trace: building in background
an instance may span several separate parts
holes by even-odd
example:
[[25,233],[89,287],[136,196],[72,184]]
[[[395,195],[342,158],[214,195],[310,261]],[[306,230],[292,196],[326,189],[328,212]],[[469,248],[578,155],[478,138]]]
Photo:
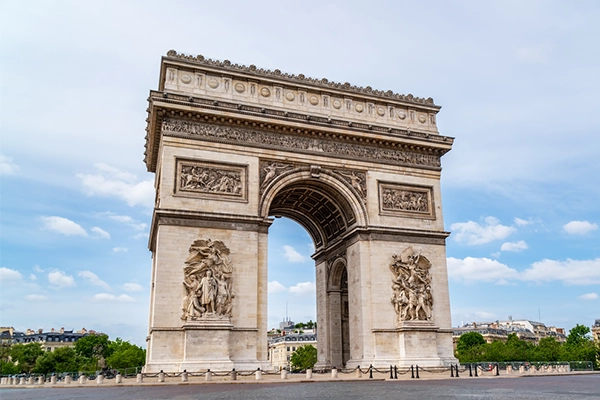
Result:
[[594,324],[591,329],[592,334],[593,338],[596,343],[600,344],[600,319],[596,319]]
[[97,334],[98,332],[91,330],[89,331],[84,328],[76,332],[62,328],[59,330],[52,329],[48,332],[43,332],[43,328],[36,331],[29,329],[25,332],[16,331],[11,327],[9,328],[0,328],[0,339],[3,345],[6,343],[10,345],[17,344],[40,343],[45,351],[53,351],[57,348],[70,346],[74,346],[75,342],[82,337],[92,334]]
[[300,347],[306,345],[313,345],[316,349],[317,345],[317,333],[308,333],[298,334],[294,333],[290,334],[286,333],[287,331],[283,330],[279,336],[268,338],[268,357],[271,364],[276,370],[286,369],[290,370],[291,365],[290,360],[292,354]]
[[505,321],[483,322],[476,322],[464,324],[463,327],[453,328],[453,341],[455,350],[458,339],[463,333],[474,332],[480,333],[488,344],[498,340],[506,342],[509,334],[516,334],[519,339],[538,344],[541,339],[548,337],[552,337],[561,343],[566,341],[566,336],[565,329],[552,326],[547,326],[541,322],[526,320],[514,320],[509,315],[509,319]]

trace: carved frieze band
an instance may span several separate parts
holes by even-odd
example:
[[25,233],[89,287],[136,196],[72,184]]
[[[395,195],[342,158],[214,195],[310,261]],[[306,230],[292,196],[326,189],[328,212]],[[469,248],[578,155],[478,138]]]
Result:
[[413,165],[439,168],[441,165],[440,156],[390,148],[384,148],[330,140],[296,136],[273,132],[260,131],[208,124],[172,118],[164,118],[162,124],[162,132],[168,134],[169,132],[194,136],[236,144],[243,143],[247,146],[267,147],[290,151],[299,151],[332,156],[341,156],[372,161],[385,162],[402,165]]
[[380,214],[385,215],[404,215],[412,217],[430,218],[435,219],[433,204],[433,191],[432,187],[405,185],[390,183],[379,182],[379,192]]
[[410,321],[430,321],[432,317],[433,297],[431,291],[431,284],[432,278],[430,273],[431,265],[430,261],[420,253],[416,253],[411,246],[402,251],[399,255],[393,254],[389,268],[393,275],[392,280],[392,286],[393,294],[391,301],[398,316],[399,322]]
[[175,195],[179,195],[224,200],[247,201],[247,166],[235,164],[215,163],[197,161],[186,159],[177,159],[176,176]]

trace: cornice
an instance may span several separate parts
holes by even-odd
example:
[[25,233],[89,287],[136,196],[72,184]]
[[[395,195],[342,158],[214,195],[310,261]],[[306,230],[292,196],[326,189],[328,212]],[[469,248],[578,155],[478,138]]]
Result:
[[395,93],[390,90],[385,91],[374,89],[369,86],[365,87],[361,87],[345,82],[346,83],[332,82],[325,78],[319,79],[307,77],[303,74],[296,75],[282,72],[278,69],[272,70],[258,68],[254,65],[247,66],[233,63],[227,59],[223,61],[208,59],[201,55],[187,55],[171,49],[163,59],[178,61],[215,68],[227,72],[239,72],[249,75],[264,78],[269,78],[302,85],[308,85],[319,88],[328,89],[332,89],[350,94],[365,95],[382,99],[399,101],[421,105],[431,106],[438,109],[442,107],[435,105],[433,98],[424,98],[416,97],[411,94],[406,95]]
[[[313,115],[221,101],[215,101],[189,96],[151,91],[149,99],[150,104],[146,139],[145,161],[149,171],[155,171],[162,124],[164,117],[192,118],[198,121],[275,131],[328,139],[372,147],[395,149],[400,149],[427,154],[434,154],[439,157],[449,151],[454,139],[450,137],[409,130],[355,122],[340,119],[326,118]],[[384,140],[381,135],[388,137]],[[255,121],[248,121],[249,117]]]

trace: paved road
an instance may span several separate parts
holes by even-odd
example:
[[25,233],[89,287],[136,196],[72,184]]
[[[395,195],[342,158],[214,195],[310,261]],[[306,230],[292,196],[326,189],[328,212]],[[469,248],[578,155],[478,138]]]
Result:
[[485,379],[466,378],[439,380],[371,381],[295,383],[256,383],[236,384],[218,383],[210,384],[131,387],[44,388],[30,389],[0,389],[0,399],[5,400],[75,400],[86,399],[145,400],[170,399],[183,400],[242,399],[246,400],[265,399],[404,399],[416,400],[439,399],[469,399],[502,400],[521,399],[568,400],[591,399],[600,400],[600,374],[593,375],[526,377],[519,378]]

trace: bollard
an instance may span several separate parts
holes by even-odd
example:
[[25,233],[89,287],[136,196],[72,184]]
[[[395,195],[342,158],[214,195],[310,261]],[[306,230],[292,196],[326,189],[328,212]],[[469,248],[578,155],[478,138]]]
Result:
[[306,371],[306,379],[312,379],[312,369],[310,368],[309,367]]
[[26,378],[24,377],[20,377],[19,382],[20,385],[25,385],[26,383]]
[[450,377],[454,377],[454,367],[451,363],[451,373]]
[[99,374],[97,377],[96,382],[98,384],[103,384],[104,382],[104,378],[103,374]]
[[66,375],[65,378],[64,383],[67,384],[71,384],[72,382],[72,377],[70,375]]
[[143,377],[142,373],[138,373],[136,376],[136,382],[139,383],[143,383]]
[[372,363],[369,368],[369,378],[372,379],[373,377],[373,368]]
[[186,370],[184,370],[181,376],[182,378],[182,382],[188,382],[188,374]]
[[393,367],[394,366],[390,365],[390,375],[389,379],[393,379]]
[[417,379],[421,378],[419,376],[419,367],[420,366],[416,365],[416,377]]
[[57,382],[56,374],[55,376],[54,373],[51,377],[51,384],[56,384]]
[[357,366],[356,371],[356,378],[360,378],[362,377],[362,373],[360,367],[361,366]]
[[119,373],[118,373],[115,378],[115,383],[118,384],[122,383],[122,375]]
[[212,379],[212,373],[209,368],[206,373],[206,375],[205,380],[207,381],[211,381]]
[[506,367],[506,372],[507,374],[511,374],[512,372],[512,365],[510,364],[509,363]]
[[469,376],[471,377],[473,376],[472,371],[472,367],[470,363],[469,366]]
[[34,384],[34,378],[35,377],[31,376],[27,379],[27,384],[32,385]]
[[395,364],[394,366],[394,379],[398,379],[397,371],[397,367]]
[[165,381],[165,375],[163,371],[164,370],[160,370],[159,374],[158,375],[158,382],[160,383],[164,383]]
[[455,365],[455,377],[458,378],[459,376],[459,365],[457,365],[459,364]]
[[235,368],[233,368],[231,374],[232,381],[233,380],[237,380],[237,370],[236,372]]
[[478,366],[476,363],[475,368],[475,375],[473,376],[478,377]]
[[496,376],[497,376],[501,375],[499,373],[499,365],[497,362],[496,367]]
[[281,379],[283,380],[287,379],[287,371],[286,369],[282,369],[281,372]]
[[331,371],[331,377],[334,379],[338,378],[338,371],[336,367],[333,367]]
[[415,378],[414,373],[414,367],[415,366],[411,365],[411,379],[414,379]]
[[81,384],[85,384],[87,381],[87,377],[83,374],[79,376],[78,383]]
[[255,380],[261,380],[262,378],[262,372],[260,368],[259,367],[255,373]]

